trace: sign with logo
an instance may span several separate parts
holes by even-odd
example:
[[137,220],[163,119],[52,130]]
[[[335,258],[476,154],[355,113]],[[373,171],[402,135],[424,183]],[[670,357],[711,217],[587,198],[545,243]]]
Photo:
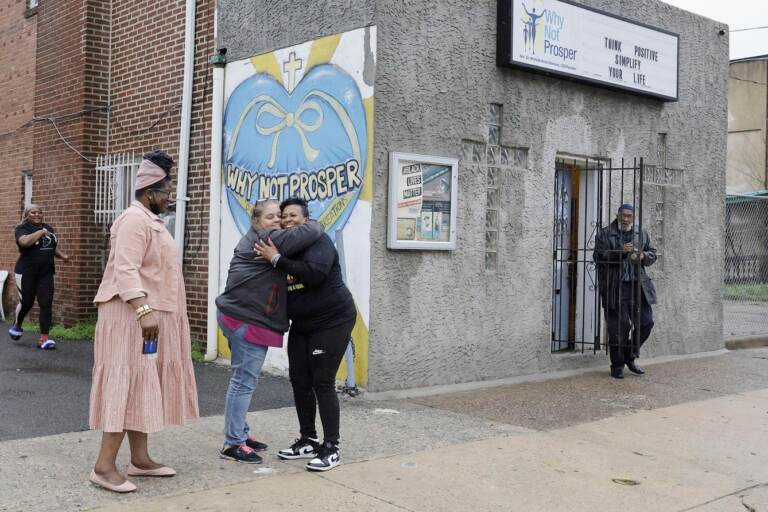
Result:
[[[222,207],[219,277],[220,288],[226,283],[229,259],[236,244],[250,228],[253,205],[260,200],[300,197],[308,201],[310,217],[318,221],[334,241],[343,240],[347,282],[358,309],[358,320],[352,335],[355,351],[355,369],[358,384],[366,383],[370,282],[370,238],[372,191],[374,88],[376,57],[376,26],[347,31],[229,63],[225,69],[225,109],[223,121],[223,148],[221,201]],[[287,359],[283,350],[270,350],[266,364],[279,369],[286,369]],[[226,341],[220,339],[219,348],[224,358],[230,355]]]
[[604,86],[673,101],[678,99],[678,57],[679,35],[648,26],[583,6],[560,0],[498,0],[498,24],[497,63],[502,66],[511,66],[560,75]]

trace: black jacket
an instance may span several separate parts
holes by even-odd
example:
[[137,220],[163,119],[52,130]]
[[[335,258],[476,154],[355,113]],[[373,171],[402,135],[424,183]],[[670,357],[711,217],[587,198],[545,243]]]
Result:
[[356,310],[353,297],[343,281],[338,254],[332,240],[325,234],[293,258],[281,257],[277,263],[277,268],[289,274],[288,295],[288,314],[291,321],[291,329],[303,332],[332,327],[354,321],[356,317]]
[[[610,225],[600,230],[597,235],[593,254],[593,258],[597,265],[598,287],[603,304],[606,309],[619,309],[619,291],[622,281],[624,260],[630,255],[623,253],[623,234],[619,228],[618,223],[615,219]],[[656,304],[657,300],[656,291],[653,283],[644,268],[655,263],[657,258],[656,251],[646,230],[643,230],[641,236],[642,251],[644,256],[639,265],[633,263],[634,272],[639,272],[638,280],[642,286],[642,291],[648,304]]]

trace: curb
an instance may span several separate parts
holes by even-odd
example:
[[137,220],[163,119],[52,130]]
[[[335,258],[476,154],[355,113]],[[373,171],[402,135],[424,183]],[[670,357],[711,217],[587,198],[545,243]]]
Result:
[[768,335],[755,335],[753,336],[736,337],[725,340],[725,347],[729,350],[735,350],[756,348],[768,346]]

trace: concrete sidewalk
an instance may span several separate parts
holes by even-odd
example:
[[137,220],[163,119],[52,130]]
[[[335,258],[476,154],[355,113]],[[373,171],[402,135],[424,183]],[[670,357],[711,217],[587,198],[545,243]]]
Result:
[[[280,462],[271,452],[263,466],[238,465],[215,457],[220,442],[221,417],[204,418],[182,429],[170,429],[151,438],[157,458],[180,471],[174,479],[136,479],[140,491],[121,497],[89,486],[86,479],[97,449],[98,432],[84,432],[0,443],[0,510],[76,510],[85,509],[161,511],[247,510],[378,511],[618,510],[701,511],[768,510],[768,435],[768,349],[755,349],[647,366],[648,375],[611,381],[603,370],[561,379],[435,397],[385,402],[350,400],[343,402],[343,465],[327,474],[308,474],[299,462]],[[248,420],[274,449],[291,441],[295,420],[293,411],[287,408],[251,413]]]

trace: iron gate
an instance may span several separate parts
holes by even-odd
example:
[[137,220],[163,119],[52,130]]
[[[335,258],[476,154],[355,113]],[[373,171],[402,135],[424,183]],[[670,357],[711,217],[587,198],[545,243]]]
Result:
[[[553,235],[551,352],[590,352],[607,351],[607,344],[603,342],[605,337],[601,296],[598,285],[599,278],[598,271],[612,265],[624,264],[620,259],[615,262],[595,261],[595,245],[597,234],[614,220],[619,206],[631,202],[635,207],[634,233],[642,233],[643,205],[643,159],[622,160],[616,165],[610,160],[561,157],[556,159],[553,201],[554,214]],[[632,285],[636,308],[632,313],[633,325],[639,325],[640,286]],[[638,343],[635,330],[627,343]],[[639,267],[640,259],[633,263]]]

